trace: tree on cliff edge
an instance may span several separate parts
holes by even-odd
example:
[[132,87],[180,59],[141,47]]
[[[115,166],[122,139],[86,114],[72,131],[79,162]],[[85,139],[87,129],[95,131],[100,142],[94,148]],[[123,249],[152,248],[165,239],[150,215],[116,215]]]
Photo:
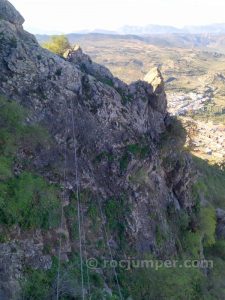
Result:
[[65,35],[60,35],[58,36],[52,36],[50,40],[49,41],[42,44],[43,48],[48,49],[48,50],[61,56],[64,54],[67,49],[71,48],[71,46],[68,39]]

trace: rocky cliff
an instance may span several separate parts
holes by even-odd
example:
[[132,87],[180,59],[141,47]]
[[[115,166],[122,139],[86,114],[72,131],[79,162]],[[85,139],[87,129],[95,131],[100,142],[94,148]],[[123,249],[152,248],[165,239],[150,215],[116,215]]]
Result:
[[[48,231],[37,228],[22,230],[18,224],[7,230],[8,240],[0,244],[1,277],[0,290],[1,299],[19,299],[19,279],[23,278],[24,268],[51,269],[53,256],[58,254],[60,229],[64,234],[61,255],[62,261],[68,261],[73,253],[78,251],[78,241],[71,236],[71,219],[65,212],[73,203],[73,193],[78,185],[81,194],[87,196],[81,205],[84,219],[83,229],[86,234],[86,254],[91,257],[96,256],[102,257],[106,255],[95,244],[103,239],[102,230],[94,229],[89,213],[90,207],[96,204],[98,198],[105,217],[101,222],[96,214],[94,223],[110,222],[117,221],[116,226],[109,226],[109,240],[115,256],[131,251],[139,256],[149,253],[165,258],[176,255],[178,251],[177,239],[178,231],[169,210],[173,206],[176,215],[182,212],[190,214],[194,205],[191,195],[191,186],[190,157],[182,152],[182,145],[178,145],[172,140],[173,147],[164,148],[164,141],[170,138],[171,121],[167,111],[167,104],[162,75],[158,69],[151,70],[144,80],[128,85],[113,76],[108,69],[95,63],[78,47],[68,50],[62,58],[40,47],[34,36],[24,31],[22,25],[24,20],[7,0],[0,0],[0,94],[8,99],[15,101],[24,107],[29,113],[26,119],[26,124],[39,125],[47,130],[52,140],[47,147],[37,146],[31,153],[24,148],[20,148],[13,166],[14,176],[20,176],[26,168],[42,176],[51,184],[58,184],[62,192],[60,198],[64,207],[62,228],[55,228]],[[76,149],[79,178],[76,177],[76,165],[74,159],[74,146]],[[107,209],[111,204],[112,208],[112,219]],[[51,249],[45,254],[47,240]],[[121,238],[125,244],[125,249],[121,245]],[[29,167],[23,164],[29,160]],[[113,214],[118,207],[118,214]],[[66,152],[66,166],[64,164]]]

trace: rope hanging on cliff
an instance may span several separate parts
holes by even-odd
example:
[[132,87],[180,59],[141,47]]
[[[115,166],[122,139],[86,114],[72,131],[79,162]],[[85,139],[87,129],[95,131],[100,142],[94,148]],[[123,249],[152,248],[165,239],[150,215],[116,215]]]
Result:
[[[85,260],[87,264],[88,257],[87,259],[87,256],[86,240],[86,238],[84,223],[84,217],[82,207],[81,205],[81,222],[83,230],[84,247]],[[87,279],[88,289],[89,299],[91,299],[91,295],[90,292],[91,294],[90,279],[89,269],[86,264]]]
[[84,287],[83,260],[82,248],[81,229],[81,224],[80,207],[80,203],[79,184],[78,163],[77,160],[77,149],[75,133],[75,122],[74,118],[73,105],[71,105],[71,109],[72,113],[71,112],[72,120],[72,128],[73,136],[74,154],[75,174],[76,186],[76,190],[77,206],[78,224],[79,240],[80,260],[81,281],[82,293],[82,299],[85,300]]
[[[65,187],[64,187],[62,200],[61,201],[61,213],[60,230],[59,248],[58,259],[57,277],[57,282],[56,299],[58,300],[59,298],[59,286],[60,274],[61,262],[61,258],[62,240],[62,235],[61,233],[63,229],[63,204],[65,201]],[[67,157],[66,148],[66,144],[65,142],[64,155],[64,169],[63,178],[64,184],[66,181],[66,173]]]
[[[97,198],[98,203],[101,219],[102,219],[102,223],[104,230],[106,239],[106,243],[108,248],[111,260],[111,261],[115,261],[114,260],[111,247],[109,241],[109,239],[106,227],[106,221],[102,210],[100,201],[98,197]],[[118,290],[120,299],[123,300],[123,295],[122,297],[121,289],[119,283],[118,276],[115,266],[113,266],[114,275],[115,277]]]
[[[80,260],[81,281],[82,291],[82,300],[86,299],[85,298],[84,287],[84,280],[83,259],[82,238],[82,228],[84,225],[83,217],[83,213],[80,201],[80,191],[79,178],[78,167],[77,152],[77,148],[75,132],[75,123],[73,107],[72,102],[71,105],[72,127],[73,136],[74,156],[75,171],[76,187],[77,209],[79,240]],[[102,211],[101,204],[98,197],[98,204],[102,221],[103,226],[105,234],[107,246],[108,248],[111,260],[113,260],[113,256],[111,247],[109,241],[109,239],[105,224],[106,222]],[[114,266],[113,268],[119,295],[120,300],[123,300],[121,289],[119,284],[118,275],[116,270]],[[89,271],[87,267],[87,275],[89,292],[90,294],[90,290]],[[84,236],[84,248],[85,246],[85,240],[86,240],[84,228],[83,228]],[[87,261],[87,256],[86,259]]]

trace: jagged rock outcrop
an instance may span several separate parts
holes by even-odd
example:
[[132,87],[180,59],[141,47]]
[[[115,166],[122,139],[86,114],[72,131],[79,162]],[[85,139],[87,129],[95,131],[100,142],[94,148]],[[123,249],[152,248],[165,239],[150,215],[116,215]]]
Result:
[[156,95],[154,103],[154,108],[159,111],[162,112],[166,110],[167,106],[167,102],[164,85],[164,81],[161,73],[159,69],[157,68],[152,68],[154,69],[150,70],[148,74],[144,77],[144,81],[148,82],[153,87],[153,91],[155,94]]
[[[86,89],[90,93],[86,96],[92,99],[94,103],[99,103],[99,96],[96,92],[96,88],[92,93],[92,88],[95,84],[96,79],[104,84],[113,88],[122,103],[127,102],[127,109],[130,110],[132,118],[132,126],[142,133],[146,133],[147,130],[152,137],[157,139],[158,135],[165,130],[164,121],[167,114],[166,107],[166,98],[163,80],[159,70],[157,69],[158,75],[160,74],[162,80],[157,82],[153,76],[154,86],[149,82],[139,81],[129,85],[114,77],[108,69],[94,62],[85,54],[83,52],[79,46],[75,46],[73,49],[69,49],[64,55],[67,61],[71,62],[73,64],[80,70],[84,72],[86,76],[83,77],[83,81]],[[128,119],[129,113],[126,118]],[[95,99],[97,95],[98,99]],[[146,99],[146,101],[142,100]]]
[[[68,193],[76,187],[73,144],[73,130],[76,138],[81,191],[87,189],[96,197],[101,198],[102,203],[113,197],[117,199],[125,194],[130,213],[124,217],[125,228],[127,243],[139,253],[151,251],[160,257],[164,257],[176,254],[176,236],[167,219],[167,207],[172,204],[177,210],[184,209],[190,209],[193,204],[190,195],[190,159],[186,156],[180,164],[178,156],[172,159],[178,162],[168,170],[163,167],[161,154],[158,148],[158,144],[161,134],[166,131],[166,120],[168,116],[166,108],[166,98],[162,77],[158,69],[155,69],[146,76],[144,81],[139,81],[128,85],[113,76],[106,68],[95,63],[78,47],[68,50],[62,58],[40,47],[34,37],[22,29],[23,19],[8,1],[0,0],[0,93],[10,99],[17,101],[30,110],[27,122],[32,123],[38,123],[46,127],[55,141],[50,149],[38,149],[31,162],[31,167],[51,182],[59,183],[66,187]],[[67,181],[63,182],[62,146],[66,144],[67,148]],[[15,270],[26,255],[26,248],[19,248],[20,255],[15,265]],[[23,244],[23,237],[19,235],[10,242],[4,246],[10,254],[10,246],[18,239]],[[41,259],[40,249],[35,246],[32,250],[37,261]],[[67,255],[75,245],[70,241],[66,241],[72,245],[65,247],[63,255]],[[86,251],[93,252],[92,236],[89,234],[90,246]],[[12,260],[11,273],[6,275],[13,281],[14,268]],[[117,249],[116,237],[112,233],[111,237]],[[159,230],[162,236],[156,236]],[[30,238],[30,247],[32,246],[32,238]],[[6,262],[5,270],[10,263]],[[91,228],[87,228],[87,232],[91,232]],[[35,267],[42,267],[37,263]],[[114,158],[109,160],[108,155]],[[90,226],[88,221],[85,226]]]
[[66,59],[68,61],[74,64],[83,71],[85,72],[86,71],[91,75],[99,79],[109,79],[113,81],[115,80],[115,79],[109,70],[103,66],[93,62],[88,55],[84,54],[80,46],[79,45],[75,45],[72,49],[68,49],[63,55]]

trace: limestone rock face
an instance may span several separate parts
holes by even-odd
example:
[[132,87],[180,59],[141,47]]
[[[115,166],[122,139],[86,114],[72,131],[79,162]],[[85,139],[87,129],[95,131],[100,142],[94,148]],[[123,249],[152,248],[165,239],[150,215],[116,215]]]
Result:
[[80,46],[79,45],[75,45],[72,49],[68,49],[63,55],[65,59],[73,64],[82,71],[83,71],[93,76],[99,80],[114,86],[115,87],[119,88],[124,89],[126,88],[126,84],[125,84],[121,81],[113,76],[111,72],[105,67],[94,62],[91,59],[88,55],[84,54]]
[[155,91],[161,87],[163,90],[164,85],[164,81],[161,73],[159,69],[159,68],[156,67],[152,69],[145,75],[144,80],[145,81],[152,85],[154,90]]
[[[111,198],[120,199],[121,195],[126,195],[126,200],[129,205],[129,214],[123,216],[127,243],[139,253],[150,251],[161,258],[176,254],[176,235],[167,217],[167,207],[173,205],[177,210],[190,209],[193,205],[190,194],[191,181],[189,157],[183,157],[181,164],[177,153],[172,153],[174,163],[167,168],[163,165],[163,158],[159,149],[162,134],[167,130],[166,125],[168,117],[163,79],[158,69],[154,69],[146,76],[144,81],[135,82],[129,85],[114,77],[108,69],[95,63],[78,47],[68,50],[62,58],[40,47],[34,37],[22,29],[23,19],[7,0],[0,0],[0,94],[18,102],[30,111],[26,122],[43,125],[47,129],[54,142],[50,149],[38,149],[30,164],[32,169],[50,181],[65,186],[68,193],[76,188],[73,141],[73,134],[76,140],[80,181],[80,190],[90,190],[94,199],[100,198],[103,205]],[[8,286],[12,288],[22,271],[18,273],[24,258],[32,251],[32,259],[27,261],[28,265],[45,268],[51,265],[47,256],[45,266],[37,264],[42,258],[42,236],[35,237],[39,247],[33,246],[34,237],[29,236],[29,250],[22,246],[18,248],[20,255],[7,272],[1,275],[10,278]],[[19,241],[19,245],[24,245],[24,238],[16,234],[12,241],[2,246],[10,254],[11,245]],[[64,144],[67,150],[67,179],[64,183],[62,161]],[[67,255],[75,245],[69,239],[62,255]],[[160,229],[163,236],[163,244],[159,243],[156,232]],[[92,232],[90,222],[86,221],[87,232]],[[90,241],[89,253],[92,258],[93,245]],[[116,244],[117,236],[112,233],[111,239]],[[167,156],[171,157],[168,150]]]
[[2,19],[10,22],[16,25],[21,25],[24,23],[24,19],[20,14],[13,6],[9,1],[5,0],[1,0],[0,3],[0,19]]
[[[84,54],[81,48],[77,45],[70,49],[64,54],[64,58],[80,70],[90,76],[86,76],[84,81],[91,89],[95,84],[96,79],[107,87],[111,87],[111,91],[114,90],[120,99],[120,103],[126,102],[126,108],[130,111],[125,120],[132,119],[131,125],[137,130],[142,133],[148,132],[152,138],[158,138],[159,134],[165,130],[165,122],[164,120],[167,114],[166,107],[166,97],[164,89],[163,80],[159,83],[157,87],[143,81],[139,81],[129,85],[126,84],[117,78],[115,78],[107,68],[92,61],[88,55]],[[96,103],[100,102],[99,95],[94,92],[91,94]],[[153,91],[157,88],[157,93]],[[98,95],[98,99],[95,98]]]
[[154,93],[158,96],[155,98],[154,105],[155,109],[156,109],[161,112],[165,111],[165,110],[167,106],[167,101],[164,86],[164,81],[160,70],[156,67],[149,71],[149,73],[144,77],[144,81],[148,82],[153,88]]

